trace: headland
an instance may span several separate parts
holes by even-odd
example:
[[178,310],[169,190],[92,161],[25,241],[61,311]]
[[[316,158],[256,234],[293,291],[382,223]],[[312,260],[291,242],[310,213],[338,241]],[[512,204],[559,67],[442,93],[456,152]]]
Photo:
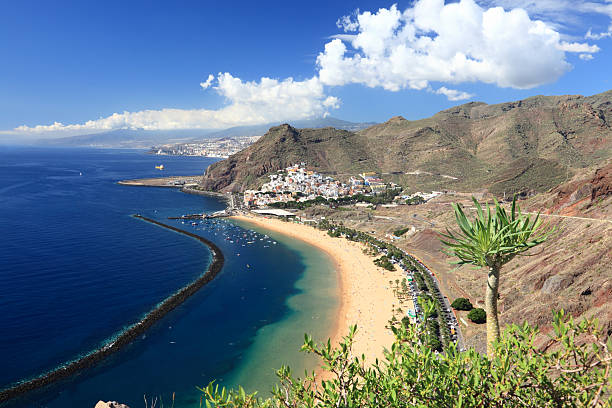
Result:
[[202,176],[195,175],[197,176],[180,176],[158,177],[154,178],[132,179],[118,181],[117,184],[131,186],[157,187],[180,188],[198,185]]

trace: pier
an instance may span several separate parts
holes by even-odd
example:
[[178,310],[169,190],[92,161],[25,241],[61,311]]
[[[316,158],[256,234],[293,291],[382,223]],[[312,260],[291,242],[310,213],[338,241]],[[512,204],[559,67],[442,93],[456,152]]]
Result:
[[212,219],[217,218],[228,217],[232,215],[231,211],[222,210],[211,214],[189,214],[176,217],[168,217],[169,220],[193,220]]

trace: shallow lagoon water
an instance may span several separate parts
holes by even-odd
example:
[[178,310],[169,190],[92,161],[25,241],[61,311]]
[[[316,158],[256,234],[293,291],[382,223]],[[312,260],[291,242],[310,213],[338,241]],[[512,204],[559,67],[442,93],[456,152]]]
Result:
[[[166,217],[193,212],[213,212],[225,206],[215,198],[188,195],[172,189],[127,187],[114,184],[118,179],[156,176],[154,165],[163,162],[168,170],[164,175],[199,174],[212,160],[199,158],[149,156],[137,151],[112,151],[77,149],[4,149],[0,151],[0,200],[3,231],[0,254],[0,322],[8,334],[0,340],[0,356],[5,363],[0,370],[0,385],[39,373],[98,345],[204,271],[210,261],[209,250],[192,239],[128,217],[135,212],[171,223]],[[199,394],[195,388],[215,378],[226,385],[244,384],[248,389],[270,389],[276,367],[288,362],[299,372],[315,364],[298,351],[305,330],[322,339],[329,331],[336,304],[333,265],[325,254],[310,246],[263,230],[253,231],[225,221],[201,221],[195,226],[175,220],[175,225],[213,240],[226,255],[226,265],[217,279],[155,325],[145,336],[95,368],[40,392],[31,394],[8,406],[93,406],[98,399],[122,401],[132,406],[144,406],[143,395],[160,396],[167,402],[175,392],[177,407],[199,406]]]

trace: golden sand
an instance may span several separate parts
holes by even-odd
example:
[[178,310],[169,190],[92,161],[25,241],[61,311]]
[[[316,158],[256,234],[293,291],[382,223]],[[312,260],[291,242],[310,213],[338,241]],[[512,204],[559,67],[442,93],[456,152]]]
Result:
[[[382,359],[384,347],[389,348],[394,340],[393,333],[386,327],[393,314],[392,308],[400,306],[393,292],[396,278],[401,280],[402,275],[399,271],[389,272],[373,264],[373,258],[363,252],[365,245],[340,238],[331,238],[325,231],[321,231],[309,226],[270,218],[240,215],[231,218],[249,222],[303,241],[324,251],[332,258],[338,271],[340,304],[336,322],[329,336],[332,340],[332,344],[336,345],[348,332],[350,325],[357,324],[358,328],[354,343],[353,352],[355,356],[365,354],[368,362],[373,362],[375,358]],[[388,282],[393,281],[393,286]]]

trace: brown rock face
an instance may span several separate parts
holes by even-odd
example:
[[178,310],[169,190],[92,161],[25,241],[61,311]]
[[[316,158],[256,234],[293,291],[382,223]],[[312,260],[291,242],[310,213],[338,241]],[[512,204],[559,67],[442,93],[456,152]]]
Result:
[[611,164],[603,168],[597,170],[594,177],[590,183],[592,185],[591,192],[591,200],[592,202],[601,197],[604,198],[612,195],[612,162]]
[[560,185],[552,191],[552,201],[544,204],[548,207],[545,212],[550,213],[558,213],[564,215],[583,215],[591,210],[605,200],[609,200],[612,195],[612,163],[609,164],[590,172],[582,172],[568,182]]

